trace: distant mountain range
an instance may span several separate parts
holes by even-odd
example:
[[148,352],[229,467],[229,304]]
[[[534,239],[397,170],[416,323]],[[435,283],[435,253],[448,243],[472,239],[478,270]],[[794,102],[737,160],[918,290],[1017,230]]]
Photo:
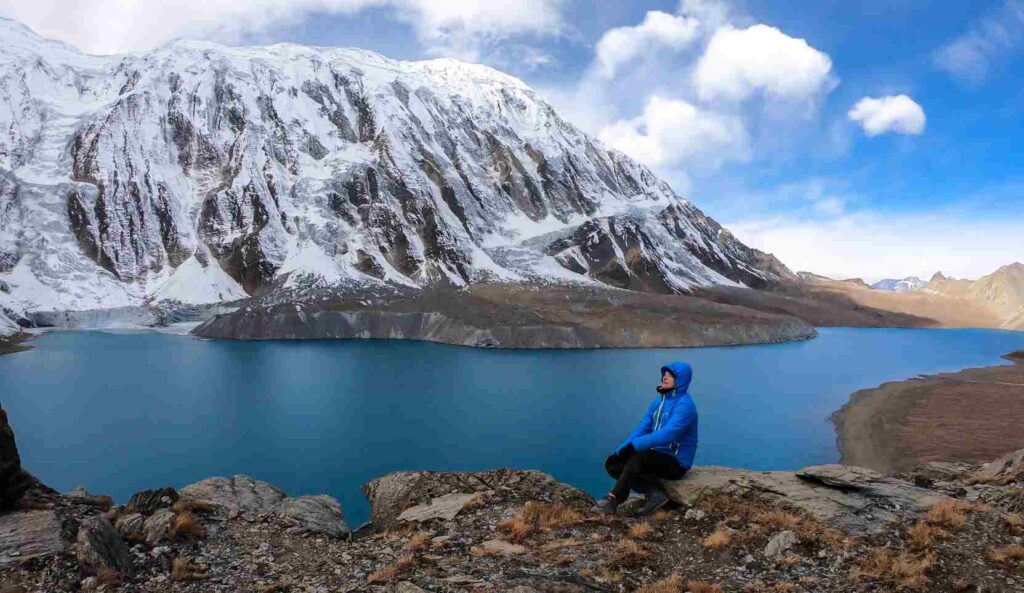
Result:
[[906,292],[921,289],[928,283],[915,276],[910,276],[902,279],[884,279],[870,285],[871,288],[878,290],[883,290],[897,292]]

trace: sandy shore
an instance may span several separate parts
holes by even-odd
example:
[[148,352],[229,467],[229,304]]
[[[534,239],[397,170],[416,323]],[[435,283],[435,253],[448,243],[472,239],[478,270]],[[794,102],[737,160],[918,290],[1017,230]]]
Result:
[[849,402],[831,417],[836,427],[842,463],[867,467],[885,473],[897,472],[924,463],[935,461],[983,462],[1024,446],[1024,350],[1004,356],[1017,364],[972,369],[888,383],[854,393]]

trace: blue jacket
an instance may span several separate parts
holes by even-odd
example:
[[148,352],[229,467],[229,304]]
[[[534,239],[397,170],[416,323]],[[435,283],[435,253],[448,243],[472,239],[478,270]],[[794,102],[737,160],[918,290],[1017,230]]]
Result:
[[659,395],[648,407],[640,424],[620,446],[619,450],[631,442],[636,451],[653,450],[674,455],[684,468],[689,468],[693,465],[698,439],[698,414],[694,403],[688,392],[692,376],[692,368],[686,362],[674,362],[662,368],[662,373],[667,371],[675,375],[676,387],[671,392]]

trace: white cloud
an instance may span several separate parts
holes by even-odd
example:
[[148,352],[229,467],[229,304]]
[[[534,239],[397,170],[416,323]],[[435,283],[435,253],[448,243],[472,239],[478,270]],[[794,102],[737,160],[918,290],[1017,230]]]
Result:
[[725,160],[746,161],[750,155],[747,133],[741,120],[737,117],[704,110],[684,101],[664,99],[654,94],[649,100],[641,116],[631,119],[618,121],[602,129],[599,135],[603,142],[653,167],[683,163],[689,166],[702,165],[715,169]]
[[702,100],[722,99],[743,100],[760,91],[773,98],[792,99],[808,99],[832,90],[836,83],[831,74],[832,62],[828,55],[810,46],[805,40],[791,37],[776,28],[761,23],[744,29],[723,26],[716,31],[693,73],[693,82]]
[[435,54],[455,54],[472,57],[483,40],[506,37],[515,33],[557,33],[562,25],[560,10],[564,0],[522,0],[510,5],[482,0],[449,0],[442,2],[427,0],[250,0],[244,3],[233,0],[205,0],[184,5],[176,0],[149,0],[142,2],[115,0],[28,2],[17,0],[0,0],[0,13],[25,23],[43,36],[63,40],[91,53],[107,54],[149,49],[176,37],[197,37],[236,43],[246,35],[262,32],[272,27],[299,22],[317,13],[348,14],[375,7],[390,10],[394,18],[411,26],[420,42]]
[[825,219],[805,219],[783,218],[735,222],[725,225],[741,240],[752,246],[773,253],[794,270],[809,271],[837,278],[861,277],[871,282],[888,277],[902,278],[908,275],[917,275],[926,279],[939,270],[953,277],[977,278],[1013,261],[1024,261],[1024,249],[1019,238],[1024,219],[994,221],[973,219],[960,212],[940,212],[929,214],[907,214],[864,211]]
[[595,46],[596,62],[600,75],[606,78],[614,77],[617,67],[645,54],[649,54],[659,45],[678,50],[687,46],[696,39],[698,31],[698,21],[694,18],[657,11],[649,11],[640,25],[617,27],[606,31]]
[[853,108],[848,112],[848,118],[852,121],[860,123],[866,135],[870,137],[889,132],[907,135],[919,135],[924,131],[926,123],[926,116],[920,105],[906,95],[901,94],[896,96],[887,96],[879,98],[866,97],[857,102]]
[[936,65],[960,80],[971,83],[980,83],[987,77],[992,62],[1004,58],[1018,47],[1024,39],[1024,0],[1006,0],[999,5],[991,9],[965,32],[941,47],[935,54]]

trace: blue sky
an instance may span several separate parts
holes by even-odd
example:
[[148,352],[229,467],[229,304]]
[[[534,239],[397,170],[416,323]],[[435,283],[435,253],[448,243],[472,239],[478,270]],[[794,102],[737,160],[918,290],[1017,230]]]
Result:
[[447,56],[485,63],[519,77],[548,97],[570,121],[655,168],[674,187],[751,244],[776,253],[791,267],[842,277],[928,276],[938,270],[959,277],[976,277],[1024,256],[1024,0],[942,2],[909,0],[733,2],[686,0],[671,2],[590,2],[563,0],[525,0],[505,6],[465,0],[256,0],[248,3],[209,0],[184,13],[174,2],[154,0],[129,8],[114,0],[39,6],[0,0],[0,13],[21,20],[45,36],[59,38],[93,53],[140,51],[177,36],[214,39],[229,44],[294,43],[367,48],[401,60]]

